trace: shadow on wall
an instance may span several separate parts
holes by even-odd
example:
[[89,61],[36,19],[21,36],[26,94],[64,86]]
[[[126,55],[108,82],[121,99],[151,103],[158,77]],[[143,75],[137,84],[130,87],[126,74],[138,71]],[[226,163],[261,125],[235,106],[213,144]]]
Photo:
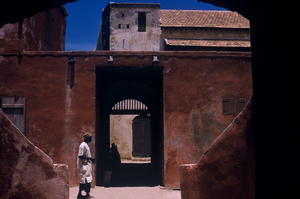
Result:
[[199,198],[203,199],[218,198],[237,198],[250,199],[255,198],[255,171],[254,148],[253,112],[253,98],[251,98],[244,109],[213,143],[201,158],[197,164],[180,165],[180,183],[182,199],[195,199]]
[[0,141],[1,139],[0,148],[0,160],[1,158],[0,167],[1,167],[0,174],[1,178],[0,185],[1,198],[16,198],[20,199],[37,198],[52,198],[69,199],[69,178],[67,165],[59,164],[53,164],[52,159],[30,142],[11,122],[6,116],[0,108]]

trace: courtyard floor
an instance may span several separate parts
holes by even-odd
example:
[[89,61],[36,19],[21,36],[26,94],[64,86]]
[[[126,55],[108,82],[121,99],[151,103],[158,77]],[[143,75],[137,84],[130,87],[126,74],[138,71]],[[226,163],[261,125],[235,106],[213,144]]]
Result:
[[[156,186],[152,187],[107,187],[109,188],[103,187],[98,187],[92,188],[90,194],[96,199],[160,199],[158,198],[165,199],[181,199],[181,194],[180,190],[177,190],[167,189],[163,187],[159,186]],[[71,187],[70,190],[70,199],[76,199],[77,197],[78,191],[78,187]]]

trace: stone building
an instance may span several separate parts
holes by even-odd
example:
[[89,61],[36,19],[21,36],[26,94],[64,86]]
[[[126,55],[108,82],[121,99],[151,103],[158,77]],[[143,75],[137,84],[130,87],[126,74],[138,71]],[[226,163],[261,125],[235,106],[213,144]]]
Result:
[[168,50],[175,51],[190,51],[199,50],[206,51],[210,50],[225,51],[250,51],[250,27],[249,20],[245,18],[241,15],[235,12],[229,11],[214,11],[192,10],[160,10],[160,4],[121,3],[110,3],[103,9],[102,16],[102,20],[99,32],[96,50],[125,51],[164,51]]
[[[250,52],[250,25],[247,19],[235,12],[227,11],[180,10],[160,10],[160,4],[126,3],[110,3],[103,9],[102,16],[102,22],[100,28],[96,50],[123,51],[241,51]],[[128,159],[144,157],[149,157],[151,153],[147,152],[146,148],[150,149],[150,126],[145,124],[146,121],[136,121],[138,117],[146,118],[142,115],[123,114],[125,115],[112,114],[110,117],[110,144],[115,143],[118,147],[122,159]],[[138,134],[144,134],[140,141],[135,141]],[[244,99],[241,99],[241,110],[245,104]],[[148,113],[149,121],[151,117]]]
[[[228,142],[227,136],[221,136],[212,148],[214,157],[224,157],[215,163],[209,156],[210,152],[198,161],[199,167],[193,170],[198,182],[205,182],[205,186],[198,186],[190,179],[186,184],[190,189],[189,196],[183,194],[182,198],[211,198],[230,198],[234,196],[238,198],[254,198],[299,198],[299,96],[297,92],[300,87],[298,70],[299,66],[299,22],[297,15],[299,8],[298,2],[291,0],[287,0],[283,3],[255,0],[248,1],[232,0],[202,0],[240,13],[251,21],[251,43],[253,75],[254,109],[255,117],[251,116],[255,133],[250,137],[246,138],[246,142],[255,141],[255,174],[240,166],[241,160],[226,158],[233,153],[227,153],[226,157],[219,151],[221,147],[231,152],[250,151],[248,147],[242,147],[234,140],[225,148],[223,142]],[[81,56],[86,63],[90,60],[85,54],[67,53],[27,53],[20,62],[27,65],[18,65],[18,57],[16,51],[11,54],[1,55],[1,79],[1,96],[25,95],[29,97],[30,113],[27,117],[34,121],[42,115],[38,110],[43,110],[43,106],[35,107],[36,98],[29,89],[31,84],[47,90],[52,86],[43,85],[31,79],[35,71],[32,67],[43,63],[47,65],[40,74],[40,80],[45,81],[44,73],[49,71],[53,65],[48,62],[56,59],[61,66],[62,73],[60,78],[53,78],[53,80],[64,79],[52,90],[55,94],[60,93],[59,98],[54,98],[55,102],[65,100],[66,92],[64,85],[66,80],[65,60],[70,56]],[[34,181],[23,181],[26,186],[21,187],[11,182],[11,178],[8,174],[18,169],[12,151],[6,151],[12,147],[19,147],[16,143],[11,140],[7,143],[3,142],[12,136],[8,131],[8,126],[13,127],[2,120],[4,114],[0,114],[1,120],[1,144],[1,194],[8,197],[8,191],[19,198],[37,198],[35,194],[46,183],[31,183]],[[36,1],[34,7],[31,0],[18,1],[18,5],[12,0],[2,0],[0,10],[0,26],[9,23],[15,23],[24,18],[32,16],[37,13],[76,0],[54,0]],[[26,126],[26,131],[36,132],[35,135],[44,135],[34,141],[38,146],[48,132],[56,132],[47,130],[43,122],[38,121],[27,123],[35,125]],[[53,176],[47,167],[43,165],[40,171],[27,168],[23,170],[30,175],[44,173],[48,177]],[[41,163],[41,157],[26,156],[22,154],[20,160],[24,163],[30,162]],[[241,183],[247,182],[243,175],[255,177],[255,188]],[[56,104],[50,106],[53,110],[62,109],[73,111],[74,107]],[[115,53],[105,52],[97,63],[105,64],[108,56]],[[76,69],[84,80],[83,84],[90,77],[82,74],[87,68],[81,67]],[[231,66],[232,62],[222,55],[227,54],[212,52],[215,56],[222,57]],[[79,98],[74,98],[77,102],[87,87],[77,90]],[[144,55],[132,61],[142,60],[145,62],[151,60]],[[159,59],[164,61],[165,71],[171,72],[166,59]],[[203,53],[199,53],[196,61],[203,62],[204,58]],[[212,170],[198,174],[201,166]],[[191,150],[189,145],[179,147],[183,149],[182,153]],[[43,104],[52,103],[45,91],[43,94],[47,102]],[[80,107],[79,115],[86,108],[79,105],[88,103],[80,103],[76,108]],[[24,148],[23,153],[33,155],[29,148]],[[233,124],[238,128],[245,117]],[[56,153],[55,162],[58,160],[57,156],[69,157],[64,154]],[[195,61],[194,57],[188,57],[188,53],[182,53],[183,57],[189,58]],[[188,96],[192,104],[198,97]],[[245,135],[245,132],[238,130],[234,135]],[[189,62],[184,61],[176,67],[182,68],[184,62],[188,66]],[[242,161],[248,165],[254,163],[245,159]],[[52,189],[57,182],[47,183]],[[236,53],[242,56],[236,59],[241,61],[244,53]],[[185,102],[184,97],[180,96],[179,102]],[[68,144],[57,139],[62,146]],[[178,51],[171,56],[176,59]],[[19,84],[8,85],[17,80]],[[126,52],[127,56],[135,57],[136,56]],[[51,191],[50,187],[46,186],[46,192]],[[180,116],[178,112],[173,112],[174,116]],[[43,198],[48,196],[44,194],[37,197]],[[123,65],[117,59],[115,64]],[[79,86],[81,82],[77,78],[76,82]],[[19,88],[21,86],[28,91],[26,92]],[[50,84],[59,83],[48,80]],[[29,64],[28,59],[35,57]],[[90,113],[81,118],[90,117]],[[88,73],[95,70],[91,67]],[[179,81],[175,80],[171,83],[175,84]],[[48,138],[50,143],[56,142]],[[51,196],[59,191],[56,189]],[[46,116],[49,118],[49,108]],[[201,194],[191,194],[193,191]],[[238,167],[229,167],[233,164]],[[174,59],[169,62],[176,63]],[[77,126],[74,130],[81,129]],[[8,166],[8,161],[13,164]],[[62,127],[55,129],[60,131]],[[192,68],[185,68],[192,71]],[[29,68],[32,73],[28,73]],[[270,96],[274,96],[270,101]],[[89,100],[93,103],[94,99]]]
[[160,50],[183,51],[193,51],[198,50],[207,51],[211,50],[216,51],[250,51],[250,25],[249,20],[236,12],[228,11],[215,11],[193,10],[161,10],[160,13],[161,25],[160,23],[161,32]]
[[160,25],[159,18],[160,4],[140,3],[110,3],[103,9],[102,16],[102,20],[98,38],[96,50],[124,51],[159,51],[159,40],[161,31],[159,25]]
[[[110,128],[110,117],[115,114],[132,115],[146,115],[151,117],[150,152],[150,162],[146,164],[121,164],[120,173],[114,173],[111,185],[155,185],[160,184],[173,188],[179,188],[180,184],[179,165],[187,163],[196,163],[213,142],[232,121],[252,95],[251,52],[213,51],[122,51],[65,52],[61,51],[47,51],[37,47],[42,42],[32,42],[37,46],[29,51],[19,51],[19,48],[11,48],[9,43],[1,43],[4,50],[0,56],[0,84],[1,108],[6,109],[9,104],[16,104],[19,108],[23,107],[24,133],[32,143],[43,151],[56,163],[68,164],[70,185],[77,185],[76,162],[78,147],[85,132],[89,132],[96,138],[91,144],[92,154],[96,155],[95,174],[95,185],[103,185],[104,174],[110,167],[110,140],[112,136]],[[124,109],[118,109],[119,105],[134,102],[145,107],[140,109],[129,106]],[[3,41],[10,41],[3,36],[11,30],[6,24],[1,30]],[[26,42],[27,37],[21,37],[13,46]],[[40,30],[32,25],[26,29],[31,32]],[[15,31],[19,24],[8,25]],[[45,37],[36,35],[36,40],[41,41]],[[39,27],[44,27],[46,21],[42,20]],[[55,37],[61,38],[60,30]],[[2,145],[3,150],[7,150],[6,145]],[[16,100],[7,103],[7,99]],[[22,103],[17,99],[24,99]],[[21,112],[17,112],[13,117]]]

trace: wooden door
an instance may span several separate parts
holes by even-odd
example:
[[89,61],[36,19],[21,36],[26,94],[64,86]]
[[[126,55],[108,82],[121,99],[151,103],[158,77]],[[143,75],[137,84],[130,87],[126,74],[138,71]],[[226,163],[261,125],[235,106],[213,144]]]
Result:
[[132,130],[133,128],[133,150],[132,154],[133,156],[146,157],[150,157],[151,155],[151,121],[150,116],[149,116],[143,115],[145,116],[138,116],[133,119]]

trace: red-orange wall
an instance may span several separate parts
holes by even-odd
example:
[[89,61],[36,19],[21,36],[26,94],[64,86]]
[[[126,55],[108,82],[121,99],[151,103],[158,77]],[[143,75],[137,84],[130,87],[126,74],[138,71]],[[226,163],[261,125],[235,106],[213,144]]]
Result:
[[222,98],[246,98],[248,101],[252,94],[251,63],[249,54],[245,53],[194,53],[196,54],[186,53],[190,55],[185,57],[177,56],[171,57],[164,65],[164,110],[165,149],[164,153],[165,157],[165,172],[164,181],[166,186],[171,187],[179,187],[179,172],[178,168],[180,164],[196,163],[214,140],[229,124],[235,117],[231,115],[224,115],[222,108]]
[[[152,66],[152,55],[157,55],[160,61],[156,64],[163,67],[164,143],[164,184],[168,187],[178,188],[180,183],[179,174],[179,164],[196,163],[208,147],[214,140],[229,124],[235,117],[222,114],[222,97],[243,97],[248,100],[252,94],[251,61],[250,53],[226,52],[124,52],[103,52],[30,52],[24,53],[19,65],[17,56],[0,56],[0,96],[7,97],[26,97],[26,136],[53,159],[54,163],[67,164],[69,167],[70,185],[77,185],[76,168],[76,158],[78,147],[85,132],[89,132],[95,135],[96,114],[95,109],[95,83],[96,79],[95,70],[95,65],[110,66]],[[75,72],[73,89],[67,86],[67,75],[68,65],[67,60],[70,55],[75,57]],[[109,64],[107,60],[108,55],[114,55],[114,62]],[[93,141],[91,144],[92,154],[96,153]]]

